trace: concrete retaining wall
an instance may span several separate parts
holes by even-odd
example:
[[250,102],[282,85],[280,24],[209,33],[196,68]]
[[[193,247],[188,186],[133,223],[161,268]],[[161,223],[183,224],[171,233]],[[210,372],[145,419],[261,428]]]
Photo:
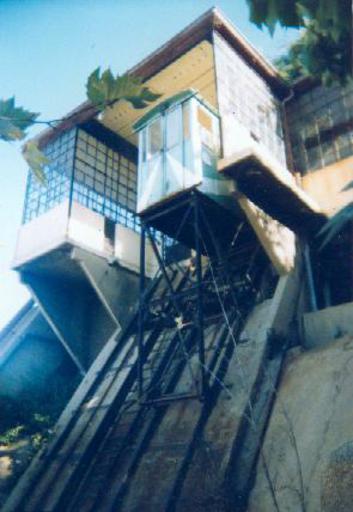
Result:
[[[258,465],[256,483],[251,496],[248,512],[271,512],[275,510],[290,512],[348,512],[352,510],[353,498],[353,408],[351,407],[353,379],[353,337],[346,336],[333,341],[324,346],[306,353],[296,348],[288,357],[263,447],[264,460],[260,461]],[[274,497],[278,503],[276,508]]]
[[340,338],[344,334],[353,335],[353,303],[351,302],[328,308],[315,312],[307,313],[303,316],[304,340],[305,347],[310,348],[318,347],[327,343],[336,338]]

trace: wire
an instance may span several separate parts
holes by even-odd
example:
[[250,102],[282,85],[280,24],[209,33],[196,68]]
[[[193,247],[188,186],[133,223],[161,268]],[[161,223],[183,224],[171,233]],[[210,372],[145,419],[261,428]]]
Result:
[[[246,402],[249,410],[249,414],[243,413],[250,425],[254,432],[259,433],[258,427],[256,422],[252,400],[251,400],[249,387],[245,375],[244,369],[238,354],[238,343],[234,336],[233,330],[230,321],[219,292],[217,281],[216,281],[212,262],[207,252],[207,250],[205,242],[201,234],[202,241],[204,245],[209,261],[210,268],[216,291],[229,332],[230,337],[234,345],[234,355],[236,358],[240,372],[240,378],[242,386],[246,394],[247,398]],[[269,485],[271,496],[273,500],[276,512],[280,512],[279,506],[275,492],[268,465],[262,446],[260,446],[259,451],[262,462],[264,467],[265,475]],[[232,392],[228,390],[223,380],[215,376],[219,385],[226,392],[229,397],[234,398],[234,396]],[[243,317],[241,317],[242,321]]]

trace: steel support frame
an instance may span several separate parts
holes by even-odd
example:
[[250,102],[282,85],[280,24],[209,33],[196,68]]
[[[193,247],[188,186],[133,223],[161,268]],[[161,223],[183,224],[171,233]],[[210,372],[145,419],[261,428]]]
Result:
[[187,200],[181,201],[178,206],[186,205],[186,211],[176,229],[176,237],[188,220],[193,223],[195,255],[195,264],[196,284],[190,290],[194,295],[196,287],[196,317],[194,322],[195,344],[198,352],[199,366],[197,389],[197,393],[173,393],[163,396],[148,399],[145,395],[143,365],[144,367],[144,346],[145,324],[148,313],[148,309],[145,296],[146,278],[146,244],[148,240],[159,265],[160,270],[169,290],[170,314],[176,316],[183,317],[182,306],[180,302],[180,294],[174,288],[168,273],[165,263],[154,238],[151,222],[157,217],[170,214],[170,207],[149,217],[141,218],[140,259],[140,291],[138,330],[138,388],[140,401],[146,405],[163,404],[171,401],[194,398],[204,399],[207,393],[207,373],[205,361],[204,319],[203,310],[203,283],[202,260],[202,242],[200,234],[201,210],[200,198],[198,193],[193,191]]

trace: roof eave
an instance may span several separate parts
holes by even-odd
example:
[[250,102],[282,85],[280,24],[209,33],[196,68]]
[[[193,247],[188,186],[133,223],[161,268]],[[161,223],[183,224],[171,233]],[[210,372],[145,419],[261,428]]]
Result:
[[[283,98],[289,94],[289,88],[280,76],[278,72],[246,39],[218,9],[212,8],[206,12],[200,17],[139,63],[126,72],[138,76],[146,80],[158,73],[172,62],[203,40],[208,38],[212,39],[214,30],[218,33],[243,56],[269,84],[278,95]],[[62,132],[71,128],[96,116],[99,112],[89,101],[85,101],[62,119],[55,128],[48,128],[33,139],[42,147],[58,136]]]
[[150,55],[127,72],[140,76],[146,80],[160,71],[177,58],[194,46],[206,38],[211,38],[214,31],[219,33],[225,39],[242,55],[271,86],[281,96],[286,96],[289,92],[289,87],[281,77],[276,68],[263,56],[256,49],[233,25],[217,8],[212,8],[203,15],[180,32]]

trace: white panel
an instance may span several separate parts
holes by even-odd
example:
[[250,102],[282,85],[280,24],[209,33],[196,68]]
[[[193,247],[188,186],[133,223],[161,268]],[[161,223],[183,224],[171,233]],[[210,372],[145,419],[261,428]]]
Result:
[[51,250],[65,242],[68,220],[68,199],[40,216],[21,226],[18,235],[13,265],[15,267],[23,264]]
[[83,247],[94,251],[100,253],[106,252],[105,249],[104,224],[104,217],[101,215],[77,203],[73,203],[72,206],[71,217],[69,223],[68,236],[71,241],[78,244]]
[[227,115],[223,115],[222,118],[223,149],[223,158],[229,158],[234,154],[247,148],[253,147],[255,141],[251,137],[249,132],[242,124],[238,122],[232,114]]
[[[114,255],[120,265],[137,273],[140,273],[140,235],[132,230],[121,225],[116,225],[115,238],[115,244]],[[151,278],[155,275],[158,269],[158,264],[151,247],[147,241],[146,243],[146,275]]]

